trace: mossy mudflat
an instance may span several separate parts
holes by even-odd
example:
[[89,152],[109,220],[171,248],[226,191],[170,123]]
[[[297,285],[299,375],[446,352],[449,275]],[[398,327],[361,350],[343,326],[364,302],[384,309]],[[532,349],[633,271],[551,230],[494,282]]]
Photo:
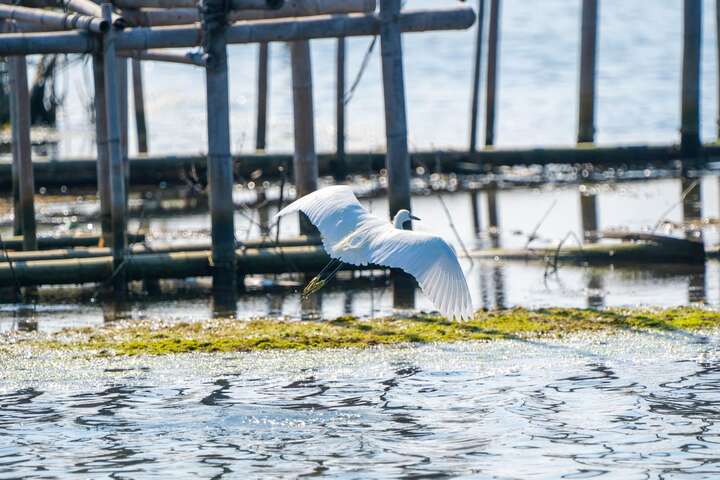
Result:
[[632,309],[563,309],[559,308],[530,310],[519,308],[477,313],[472,320],[463,322],[450,321],[438,316],[422,315],[406,318],[358,319],[354,317],[343,317],[326,321],[243,320],[225,319],[191,323],[131,322],[97,328],[67,329],[52,335],[20,337],[16,339],[19,343],[38,348],[44,348],[99,352],[103,354],[137,355],[144,354],[155,355],[190,352],[229,352],[280,349],[352,348],[403,343],[421,343],[490,340],[564,335],[575,332],[628,329],[687,330],[720,327],[720,312],[689,307],[660,310]]

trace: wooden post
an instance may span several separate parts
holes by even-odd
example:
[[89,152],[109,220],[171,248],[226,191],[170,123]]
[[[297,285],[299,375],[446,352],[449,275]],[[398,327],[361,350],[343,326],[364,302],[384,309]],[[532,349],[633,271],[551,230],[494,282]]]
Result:
[[700,117],[700,72],[702,5],[702,0],[684,0],[683,29],[683,51],[681,117],[681,149],[686,156],[697,156],[700,145],[700,135],[699,131]]
[[[11,149],[12,156],[11,171],[11,187],[13,218],[13,235],[17,236],[22,234],[22,221],[21,223],[22,214],[20,206],[19,179],[20,150],[14,146],[19,145],[18,133],[19,135],[19,128],[15,128],[14,122],[11,126],[11,142],[13,146]],[[15,84],[14,75],[8,75],[10,93],[9,96],[9,113],[11,120],[18,117],[16,103],[16,99],[14,93],[15,89],[14,82]],[[12,25],[8,22],[4,21],[6,29],[11,29]],[[10,60],[8,64],[9,69],[13,61]]]
[[579,97],[578,124],[578,143],[590,143],[594,142],[595,125],[594,127],[596,58],[597,24],[598,4],[597,0],[583,0],[582,7],[582,15],[581,38]]
[[720,0],[716,0],[716,6],[715,10],[716,16],[716,51],[717,73],[718,77],[716,81],[717,93],[717,98],[718,112],[717,123],[718,131],[717,136],[720,140]]
[[269,77],[268,73],[269,53],[269,43],[260,43],[258,53],[258,86],[256,136],[256,150],[266,150],[266,144],[267,114],[268,104],[268,83]]
[[484,0],[478,0],[477,21],[477,29],[474,62],[474,72],[472,88],[471,114],[470,131],[470,140],[469,151],[474,153],[477,149],[477,136],[480,94],[480,88],[482,64],[483,23],[484,21]]
[[499,29],[500,7],[500,0],[491,0],[489,25],[487,69],[486,96],[485,142],[485,146],[493,146],[495,142],[495,126],[497,86],[499,47]]
[[[298,198],[317,190],[319,173],[317,156],[315,150],[311,60],[309,41],[304,40],[290,43],[292,75],[294,124],[294,137],[295,141],[293,165],[294,169],[295,185]],[[301,234],[311,235],[317,233],[315,228],[301,213],[300,224]]]
[[[124,264],[127,241],[126,234],[126,200],[125,187],[126,183],[121,138],[120,95],[118,89],[118,72],[114,33],[112,27],[103,37],[103,55],[105,98],[105,104],[107,123],[107,147],[109,163],[109,173],[112,233],[112,239],[111,244],[113,256],[113,291],[118,296],[123,296],[126,291],[126,270]],[[102,3],[103,18],[110,21],[112,12],[112,5],[108,3]]]
[[[389,213],[392,218],[401,209],[410,210],[411,205],[410,186],[410,162],[408,153],[405,97],[401,31],[397,20],[401,7],[401,0],[380,0],[380,38],[387,145],[386,167],[388,174],[388,189]],[[393,284],[393,299],[395,308],[414,308],[415,283],[413,279],[399,270],[390,273]]]
[[27,75],[27,65],[25,56],[14,56],[9,58],[9,72],[12,79],[11,84],[12,88],[11,95],[14,99],[11,112],[13,116],[11,119],[13,143],[13,151],[18,153],[12,157],[17,160],[17,187],[15,191],[18,197],[18,201],[20,219],[19,225],[23,236],[23,250],[37,250],[36,227],[34,205],[34,184],[30,132],[31,123],[30,118],[30,105]]
[[227,2],[220,0],[204,0],[201,6],[204,48],[207,56],[206,77],[208,148],[208,174],[211,222],[214,302],[216,310],[234,310],[237,289],[236,266],[234,251],[235,240],[234,217],[234,208],[232,194],[234,184],[230,140],[227,47],[225,37],[227,8]]
[[93,57],[94,105],[96,136],[97,166],[97,187],[100,206],[100,221],[103,244],[110,246],[112,242],[111,234],[112,228],[111,214],[110,170],[107,140],[107,118],[105,98],[105,80],[103,59],[101,53],[95,53]]
[[334,176],[336,180],[341,180],[345,178],[347,174],[347,168],[345,156],[345,66],[346,37],[339,37],[337,40],[336,63],[336,162],[334,170]]
[[142,65],[139,59],[133,58],[131,62],[132,69],[133,89],[135,118],[137,134],[138,152],[141,154],[148,154],[148,139],[144,103],[144,96],[142,74]]

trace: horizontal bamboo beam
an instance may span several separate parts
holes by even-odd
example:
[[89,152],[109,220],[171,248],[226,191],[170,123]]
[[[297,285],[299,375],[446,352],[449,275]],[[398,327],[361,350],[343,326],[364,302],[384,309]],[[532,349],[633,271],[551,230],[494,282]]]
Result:
[[[80,247],[93,247],[98,246],[101,238],[99,235],[86,235],[64,236],[53,237],[41,236],[37,238],[38,245],[38,249],[45,250]],[[22,250],[23,236],[10,236],[1,238],[0,249],[13,250]],[[128,243],[144,242],[145,236],[141,234],[128,234]]]
[[[61,5],[67,9],[75,12],[94,17],[103,18],[101,6],[90,0],[60,0]],[[114,26],[121,29],[127,27],[127,22],[120,16],[113,13],[111,16],[111,20]]]
[[[113,262],[110,256],[54,260],[23,261],[13,262],[12,268],[8,263],[0,264],[0,286],[20,286],[94,283],[107,281],[113,274]],[[318,272],[330,259],[321,246],[302,246],[271,249],[249,249],[236,251],[237,271],[243,274],[267,274],[297,272]],[[191,252],[178,252],[129,255],[125,266],[128,280],[140,280],[164,278],[185,278],[211,275],[210,250]],[[358,267],[346,265],[346,269],[366,269],[379,268],[374,266]]]
[[[153,8],[164,9],[193,8],[197,9],[197,5],[195,0],[112,0],[114,5],[123,9],[130,9]],[[283,0],[230,0],[230,8],[236,10],[254,10],[277,9],[283,7]]]
[[157,50],[122,50],[118,52],[119,56],[147,61],[151,61],[186,64],[204,67],[206,63],[202,55],[197,52],[191,51],[184,53],[169,52],[164,50],[159,49]]
[[0,5],[0,18],[12,19],[17,21],[33,23],[53,28],[64,29],[80,29],[100,33],[106,32],[110,26],[108,22],[100,18],[76,13],[63,13],[45,10],[15,6]]
[[[654,146],[612,146],[600,147],[481,150],[470,155],[467,151],[436,151],[414,152],[410,154],[413,168],[422,167],[426,170],[440,173],[481,174],[485,172],[483,166],[489,162],[496,166],[545,165],[561,164],[572,165],[594,164],[600,167],[617,166],[643,169],[651,165],[664,166],[675,160],[683,158],[678,145]],[[132,185],[156,185],[163,181],[169,184],[187,184],[187,175],[182,172],[194,171],[202,182],[206,172],[206,158],[200,154],[179,156],[153,156],[130,159],[130,181]],[[96,165],[94,159],[67,159],[59,161],[48,161],[34,157],[34,170],[37,187],[86,186],[96,185]],[[238,176],[248,178],[253,172],[262,171],[262,179],[277,179],[285,175],[292,177],[292,154],[243,154],[234,156],[234,170]],[[354,174],[376,173],[385,167],[385,152],[369,153],[346,153],[347,173]],[[322,176],[332,175],[336,155],[332,153],[319,153],[318,157],[319,169]],[[720,160],[720,144],[708,144],[701,148],[701,162]],[[0,188],[11,188],[11,167],[9,161],[0,162]],[[284,173],[279,173],[279,167],[283,167]]]
[[[226,29],[226,43],[237,44],[303,40],[307,39],[378,35],[381,21],[376,14],[352,14],[350,15],[326,16],[287,20],[271,20],[234,25]],[[57,33],[25,33],[3,35],[0,44],[0,56],[46,53],[90,53],[95,45],[93,37],[84,33],[61,32]],[[144,50],[156,48],[182,48],[200,45],[202,41],[202,31],[196,27],[139,28],[126,29],[114,35],[116,48],[124,50]],[[472,25],[475,19],[473,8],[457,7],[452,9],[408,10],[400,14],[398,22],[402,32],[416,32],[440,30],[465,29]]]
[[[275,19],[290,17],[299,17],[338,14],[357,13],[371,13],[375,11],[376,0],[287,0],[282,7],[276,10],[237,10],[229,12],[228,16],[229,22]],[[178,8],[170,10],[160,8],[124,11],[122,16],[134,25],[141,26],[160,26],[183,25],[199,22],[199,13],[196,7],[192,6],[187,8]]]
[[[0,251],[0,263],[10,261],[14,262],[23,261],[56,260],[111,256],[111,249],[104,247],[88,247],[86,248],[72,248],[29,251],[8,251],[7,253]],[[130,253],[138,255],[152,253],[156,254],[167,253],[208,251],[210,247],[209,241],[200,243],[175,243],[155,244],[151,247],[141,244],[135,244],[130,247]],[[243,249],[259,249],[310,246],[321,245],[318,237],[299,236],[294,238],[281,239],[277,243],[271,239],[250,240],[242,243]]]

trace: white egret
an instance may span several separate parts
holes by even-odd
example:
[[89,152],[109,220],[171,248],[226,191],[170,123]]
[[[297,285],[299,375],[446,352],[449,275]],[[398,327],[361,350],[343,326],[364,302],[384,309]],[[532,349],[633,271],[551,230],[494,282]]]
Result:
[[[448,318],[462,319],[471,317],[473,312],[470,295],[466,280],[456,255],[451,246],[440,237],[426,233],[404,230],[405,224],[412,219],[418,219],[405,210],[397,211],[392,224],[371,214],[359,202],[350,188],[346,186],[331,186],[313,192],[295,201],[276,214],[275,219],[293,212],[303,212],[320,232],[324,248],[333,261],[305,288],[308,294],[320,289],[342,266],[342,262],[359,266],[371,264],[400,269],[413,276],[418,282],[424,294],[428,296],[439,311]],[[328,271],[332,272],[322,277]]]

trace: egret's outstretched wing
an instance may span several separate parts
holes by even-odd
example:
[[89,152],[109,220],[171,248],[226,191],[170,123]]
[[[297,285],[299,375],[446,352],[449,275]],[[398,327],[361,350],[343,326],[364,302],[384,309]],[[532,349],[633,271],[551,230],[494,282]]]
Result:
[[358,201],[351,188],[344,186],[329,186],[311,193],[295,201],[281,210],[275,215],[276,219],[287,214],[302,211],[319,231],[326,251],[332,257],[354,265],[363,265],[369,262],[361,257],[363,256],[343,254],[342,248],[358,229],[369,224],[388,224],[367,211]]
[[466,318],[472,316],[472,306],[469,292],[465,278],[455,253],[447,243],[439,237],[423,233],[396,229],[393,225],[369,213],[358,201],[351,189],[346,186],[333,186],[318,190],[299,199],[277,213],[276,218],[293,212],[302,211],[317,228],[321,234],[324,248],[331,257],[353,265],[373,264],[401,269],[416,278],[422,290],[433,302],[440,312],[450,318]]
[[391,225],[389,230],[371,240],[371,263],[401,269],[415,277],[425,295],[429,297],[438,310],[448,318],[470,318],[473,313],[472,302],[465,277],[454,250],[440,237],[420,232],[394,229]]

